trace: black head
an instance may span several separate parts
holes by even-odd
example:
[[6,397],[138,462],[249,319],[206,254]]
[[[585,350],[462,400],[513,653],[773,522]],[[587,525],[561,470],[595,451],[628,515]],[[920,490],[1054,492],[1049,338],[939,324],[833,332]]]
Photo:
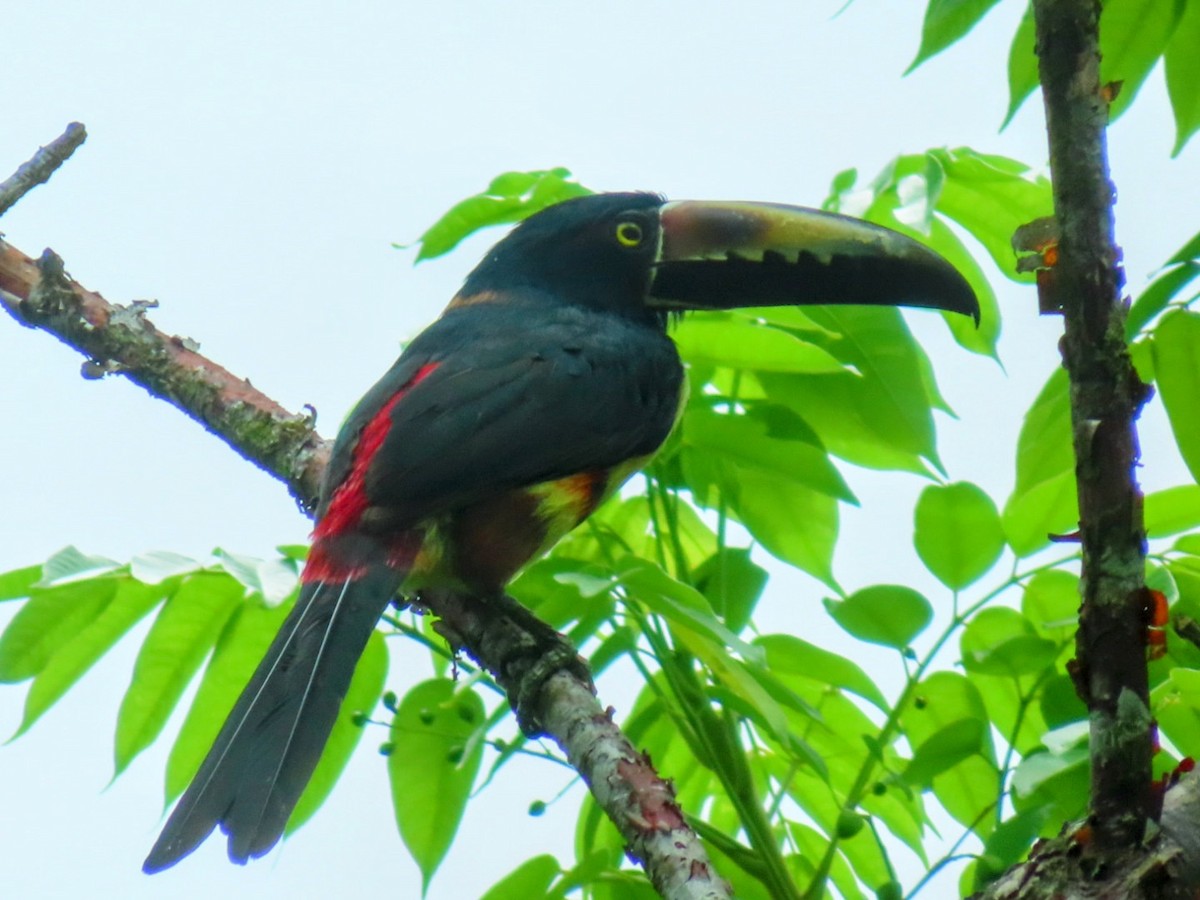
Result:
[[846,216],[798,207],[763,203],[670,201],[652,193],[611,193],[575,198],[536,213],[512,230],[470,274],[451,307],[500,298],[578,305],[665,326],[668,311],[813,304],[862,304],[929,307],[979,317],[979,304],[968,282],[950,263],[926,246],[898,232]]
[[576,304],[639,318],[660,317],[645,304],[650,275],[659,250],[659,210],[665,199],[650,192],[596,194],[571,199],[543,210],[523,221],[491,249],[467,278],[459,295],[460,303],[491,292],[518,291],[525,294],[544,294],[556,302]]

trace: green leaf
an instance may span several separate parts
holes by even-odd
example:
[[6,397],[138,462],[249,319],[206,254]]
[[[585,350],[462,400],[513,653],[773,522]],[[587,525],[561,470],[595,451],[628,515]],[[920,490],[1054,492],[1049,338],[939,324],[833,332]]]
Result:
[[1002,273],[1015,280],[1015,254],[1011,244],[1016,229],[1032,220],[1053,214],[1053,199],[1049,180],[1044,177],[1034,177],[1027,166],[1007,157],[979,153],[967,147],[929,151],[927,156],[939,163],[944,172],[944,183],[937,204],[937,210],[962,226],[985,247]]
[[621,846],[623,842],[620,834],[589,793],[585,793],[577,824],[575,837],[576,855],[582,859],[567,876],[572,883],[589,883],[593,878],[592,872],[619,867],[622,856]]
[[837,500],[823,493],[811,490],[794,482],[782,481],[763,472],[738,467],[739,494],[731,502],[737,517],[762,547],[774,556],[807,572],[830,586],[835,585],[832,569],[832,557],[838,531]]
[[726,315],[764,324],[775,328],[784,330],[806,339],[810,336],[831,339],[841,336],[819,324],[799,306],[746,307],[725,312]]
[[831,189],[835,194],[850,190],[857,183],[858,173],[856,168],[851,167],[840,171],[833,178],[831,184]]
[[[553,555],[576,561],[570,567],[578,570],[580,561],[594,562],[605,570],[601,577],[607,577],[613,559],[626,554],[652,559],[658,556],[660,539],[651,525],[650,505],[646,493],[626,497],[614,497],[589,518],[584,528],[577,529],[556,546]],[[690,570],[712,555],[717,549],[715,535],[691,504],[681,499],[671,501],[674,532],[672,539],[678,541],[683,551],[684,562]],[[565,610],[563,621],[578,619],[580,609],[576,606]],[[597,571],[589,570],[593,585]],[[579,590],[585,582],[576,580],[575,587]],[[668,564],[674,566],[673,555]]]
[[1056,729],[1070,723],[1085,720],[1089,711],[1079,698],[1073,682],[1067,674],[1055,674],[1044,681],[1038,700],[1038,708],[1047,728]]
[[1074,529],[1079,521],[1074,476],[1074,458],[1071,433],[1068,381],[1065,369],[1056,369],[1025,416],[1018,440],[1016,485],[1005,506],[1002,519],[1007,541],[1020,558],[1026,556],[1050,543],[1048,535]]
[[131,683],[122,700],[118,717],[114,749],[115,777],[159,734],[187,685],[211,648],[244,594],[243,586],[225,573],[199,572],[184,581],[159,612],[136,659]]
[[1038,63],[1036,53],[1036,28],[1032,5],[1029,5],[1014,35],[1008,59],[1009,105],[1001,127],[1001,131],[1009,124],[1024,102],[1039,85]]
[[[816,830],[800,823],[787,821],[787,830],[799,847],[801,857],[816,861],[822,857],[828,845],[828,839]],[[834,853],[829,876],[843,900],[866,900],[866,895],[862,892],[846,859],[842,853]],[[808,879],[797,879],[797,883],[802,884],[811,879],[811,875]]]
[[[642,873],[638,872],[618,870],[607,875],[607,877],[590,886],[589,900],[656,900],[660,897]],[[759,897],[752,895],[747,900],[763,900]]]
[[924,789],[931,787],[934,778],[971,756],[981,752],[986,748],[984,741],[986,721],[972,717],[960,719],[944,726],[920,744],[902,776],[913,787]]
[[482,896],[481,900],[532,900],[560,896],[558,892],[551,894],[549,888],[562,871],[557,859],[549,855],[542,855],[527,860],[493,886]]
[[[1107,0],[1103,6],[1100,23],[1101,82],[1122,81],[1124,86],[1110,109],[1110,119],[1115,120],[1128,106],[1158,59],[1163,53],[1179,19],[1182,3],[1171,0]],[[1010,102],[1002,128],[1009,123],[1026,98],[1039,86],[1035,46],[1036,36],[1033,12],[1030,6],[1019,26],[1010,49],[1008,72]],[[1185,51],[1194,57],[1194,43]]]
[[1067,640],[1076,628],[1081,601],[1078,576],[1068,571],[1052,569],[1037,573],[1026,585],[1021,602],[1021,612],[1033,625],[1037,632],[1054,640]]
[[480,765],[483,745],[472,737],[485,721],[483,701],[469,688],[458,692],[451,680],[435,679],[416,685],[402,698],[391,727],[392,752],[387,759],[395,815],[400,835],[423,874],[423,895],[452,842]]
[[116,594],[119,579],[101,576],[96,578],[47,587],[33,587],[28,601],[21,607],[0,636],[0,683],[16,683],[38,675],[58,652],[70,643],[102,612]]
[[214,554],[221,562],[223,569],[247,587],[249,591],[260,595],[269,604],[277,604],[297,589],[299,582],[297,568],[294,561],[286,558],[263,559],[231,553],[218,549]]
[[934,611],[926,598],[912,588],[896,585],[879,585],[858,590],[843,601],[828,599],[824,601],[827,610],[844,630],[860,640],[900,649],[905,648],[929,625]]
[[165,781],[165,805],[172,803],[191,782],[229,713],[292,607],[292,602],[270,608],[258,600],[239,604],[221,632],[193,699],[168,756]]
[[[1088,754],[1086,743],[1087,722],[1079,722],[1048,733],[1047,744],[1050,748],[1047,752],[1031,754],[1023,759],[1013,774],[1012,784],[1014,792],[1018,795],[1028,797],[1049,781],[1058,777],[1082,764],[1086,769]],[[1088,794],[1086,788],[1079,793],[1076,802],[1078,806],[1085,806]]]
[[913,702],[902,712],[901,719],[902,728],[911,746],[919,746],[944,727],[962,719],[972,718],[985,722],[989,721],[985,704],[976,686],[965,676],[959,672],[944,671],[931,674],[919,684],[913,694]]
[[904,74],[909,73],[927,59],[939,53],[965,36],[986,13],[996,4],[999,0],[929,0],[923,21],[921,44],[918,54]]
[[1010,497],[1002,517],[1006,536],[1015,553],[1020,557],[1025,557],[1051,543],[1051,535],[1068,533],[1075,530],[1078,520],[1076,483],[1073,471],[1067,471],[1036,485],[1022,495]]
[[811,679],[820,683],[842,688],[863,697],[884,712],[890,711],[890,706],[872,679],[854,662],[830,651],[790,635],[765,635],[754,642],[766,651],[768,669],[774,672]]
[[1145,526],[1148,538],[1164,537],[1200,527],[1200,486],[1194,484],[1169,488],[1146,495],[1144,503]]
[[975,293],[980,305],[980,322],[978,326],[968,317],[947,312],[941,314],[958,345],[971,352],[997,359],[997,343],[1001,332],[1002,318],[995,293],[982,269],[952,229],[938,218],[931,221],[928,244],[950,262],[968,281]]
[[1151,705],[1154,716],[1163,734],[1185,755],[1200,755],[1200,672],[1191,669],[1175,668],[1165,680],[1151,692]]
[[1148,286],[1131,306],[1126,323],[1126,339],[1131,340],[1183,290],[1192,281],[1200,274],[1200,264],[1190,261],[1171,268]]
[[949,726],[962,720],[975,720],[984,724],[977,753],[966,757],[932,778],[934,794],[946,809],[960,823],[973,826],[978,834],[987,835],[995,817],[978,818],[981,812],[995,803],[998,777],[990,735],[987,729],[988,715],[983,700],[974,684],[959,672],[937,672],[920,682],[913,694],[913,701],[902,711],[900,719],[903,732],[910,746],[919,747]]
[[83,554],[73,546],[67,546],[52,556],[43,566],[43,575],[39,585],[46,586],[73,579],[84,574],[93,577],[121,568],[119,563],[105,557]]
[[363,734],[364,726],[356,722],[356,717],[370,715],[377,705],[383,690],[388,668],[388,652],[383,635],[377,630],[371,634],[363,653],[357,663],[351,683],[344,698],[331,734],[314,771],[287,823],[285,834],[290,834],[303,825],[322,805],[340,777]]
[[732,632],[737,634],[748,624],[768,579],[768,573],[750,559],[750,549],[726,547],[704,562],[693,574],[693,582],[698,590],[706,597],[713,608]]
[[[877,795],[873,790],[860,804],[860,808],[885,825],[891,833],[905,843],[927,867],[929,862],[923,840],[932,822],[926,814],[920,794],[908,791],[888,778],[879,784],[888,789],[883,795]],[[885,757],[885,764],[889,770],[896,770],[904,763],[897,754],[888,753]],[[857,870],[861,870],[852,847],[846,847],[846,854]],[[861,836],[871,843],[878,843],[868,828]],[[950,777],[948,773],[934,782]],[[861,849],[858,853],[861,860]],[[900,789],[890,789],[894,786]]]
[[969,669],[966,676],[978,689],[984,700],[991,722],[991,726],[1019,754],[1027,754],[1039,746],[1046,727],[1038,706],[1030,703],[1024,694],[1051,677],[1051,670],[1045,670],[1039,674],[1015,678],[1010,676],[985,674]]
[[776,373],[762,373],[757,375],[769,399],[789,405],[816,433],[823,445],[838,456],[865,467],[926,472],[921,457],[940,469],[926,380],[928,358],[912,336],[899,310],[892,308],[848,307],[812,307],[807,313],[821,326],[836,335],[830,338],[812,337],[834,356],[857,369],[860,375],[788,376]]
[[627,588],[631,597],[676,626],[680,626],[707,638],[717,646],[735,650],[746,659],[760,659],[761,653],[733,633],[717,619],[707,599],[699,591],[671,577],[659,567],[645,560],[632,558],[621,562],[617,577],[618,581]]
[[915,511],[914,545],[923,564],[947,587],[957,591],[973,583],[992,567],[1003,551],[1004,537],[998,512],[990,497],[975,485],[966,481],[945,485],[932,485],[924,489],[918,500]]
[[784,330],[738,316],[693,315],[682,320],[672,331],[672,336],[684,360],[692,364],[724,366],[754,370],[792,373],[821,374],[842,372],[847,368],[827,351]]
[[[1000,332],[1001,318],[994,293],[981,268],[956,234],[940,217],[936,216],[946,180],[946,171],[938,153],[911,154],[895,158],[871,186],[875,196],[865,215],[869,220],[902,232],[936,250],[967,278],[980,303],[980,323],[978,327],[969,318],[944,311],[942,315],[956,341],[970,351],[996,358],[996,343]],[[1013,177],[1026,170],[1022,167],[1014,167]],[[954,152],[969,154],[974,152],[964,149]]]
[[286,544],[284,545],[279,545],[275,548],[282,557],[300,562],[306,561],[310,552],[310,546],[307,544]]
[[[774,476],[788,479],[839,499],[855,502],[854,496],[818,438],[803,421],[793,421],[796,417],[787,408],[774,404],[754,404],[744,415],[722,415],[699,403],[690,404],[682,423],[680,438],[684,450],[702,454],[705,471],[726,461]],[[721,483],[739,476],[739,469],[718,473]],[[733,490],[734,486],[722,484],[722,492]],[[689,463],[685,460],[684,467],[686,477]]]
[[[820,829],[830,836],[837,834],[837,827],[843,811],[836,799],[835,791],[848,789],[859,764],[865,761],[865,746],[861,740],[838,742],[838,736],[830,731],[820,742],[831,765],[846,769],[845,776],[832,792],[829,783],[812,775],[806,770],[788,766],[782,756],[772,756],[764,759],[768,775],[778,783],[786,785],[789,795]],[[859,877],[870,883],[878,876],[886,875],[886,863],[870,829],[861,829],[856,835],[840,844],[839,848]],[[882,820],[877,800],[891,801],[891,796],[879,798],[873,796],[861,806]],[[847,735],[860,733],[857,722],[845,726]],[[852,704],[839,694],[831,693],[832,698],[853,708]],[[825,711],[841,723],[839,709]],[[844,756],[845,763],[829,754],[839,752]],[[876,731],[867,719],[866,734]],[[890,751],[886,757],[890,763],[897,759]],[[897,808],[893,802],[887,811],[891,813]],[[813,726],[810,730],[815,732],[819,726]]]
[[1139,378],[1147,384],[1153,383],[1155,379],[1153,363],[1151,341],[1147,339],[1141,339],[1128,344],[1129,355],[1135,371]]
[[556,169],[504,173],[493,180],[487,190],[457,203],[417,239],[420,246],[416,262],[446,254],[471,234],[486,227],[517,222],[546,207],[566,199],[591,193],[588,189],[570,180],[571,174],[565,167]]
[[0,600],[20,599],[28,597],[33,586],[42,576],[42,565],[33,565],[0,574]]
[[601,637],[598,645],[595,650],[591,652],[588,662],[594,676],[599,677],[618,659],[638,652],[637,639],[637,634],[632,628],[625,626],[619,626],[608,637]]
[[[912,154],[894,158],[872,185],[874,199],[864,215],[867,219],[909,235],[936,250],[967,278],[980,303],[980,323],[978,327],[967,317],[943,312],[942,316],[956,341],[970,351],[996,358],[996,343],[1000,332],[1001,318],[995,296],[984,273],[958,237],[934,211],[942,212],[940,204],[946,180],[946,172],[942,160],[946,151],[931,151],[924,154]],[[936,385],[932,385],[931,402],[949,412],[937,395]],[[1022,167],[1010,165],[1012,178],[1027,170]],[[960,149],[953,153],[972,155],[974,151]],[[1030,280],[1023,276],[1015,276],[1020,280]],[[1013,278],[1010,266],[1006,273]]]
[[196,559],[167,551],[151,551],[134,557],[130,563],[130,572],[133,577],[146,584],[158,584],[169,578],[179,575],[188,574],[203,568],[204,564]]
[[115,595],[96,615],[83,622],[79,630],[52,655],[36,677],[27,694],[23,717],[17,736],[25,731],[84,675],[86,671],[164,597],[164,589],[160,586],[150,586],[129,578],[108,580],[115,586]]
[[[1122,81],[1122,89],[1110,106],[1109,119],[1114,122],[1133,101],[1142,84],[1166,49],[1183,7],[1183,0],[1105,0],[1099,24],[1101,61],[1100,78],[1102,83]],[[1190,50],[1195,55],[1196,44]]]
[[1181,454],[1194,479],[1200,481],[1200,416],[1196,416],[1196,405],[1200,392],[1200,314],[1182,310],[1177,310],[1163,317],[1154,333],[1153,354],[1158,388]]
[[597,570],[567,553],[558,552],[529,566],[510,587],[511,593],[554,628],[562,629],[578,619],[582,608],[612,608],[612,603],[606,596],[613,584],[610,572]]
[[1197,232],[1180,250],[1167,261],[1166,265],[1182,264],[1195,260],[1200,260],[1200,232]]
[[785,714],[785,707],[809,719],[819,721],[821,717],[814,707],[759,666],[746,664],[726,654],[716,653],[701,659],[712,674],[716,686],[709,691],[710,695],[721,700],[725,708],[735,710],[752,722],[764,733],[783,745],[791,756],[827,778],[827,768],[822,755],[789,726],[789,720]]
[[1032,623],[1016,610],[1000,607],[991,607],[983,610],[973,617],[962,634],[961,649],[963,666],[969,672],[991,675],[1015,676],[1039,673],[1054,663],[1058,655],[1058,646],[1054,641],[1038,636]]
[[[1023,859],[1034,841],[1039,837],[1042,829],[1049,817],[1050,809],[1045,806],[1037,806],[1019,812],[999,825],[985,843],[985,855],[996,864],[992,867],[1002,872]],[[974,890],[980,890],[987,884],[977,882]]]

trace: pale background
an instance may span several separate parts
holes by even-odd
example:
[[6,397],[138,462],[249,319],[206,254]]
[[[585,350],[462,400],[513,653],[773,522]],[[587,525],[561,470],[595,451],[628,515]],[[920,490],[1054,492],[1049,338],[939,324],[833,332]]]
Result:
[[[203,351],[293,409],[312,403],[328,436],[358,395],[391,363],[401,341],[434,316],[496,233],[474,241],[457,255],[417,267],[388,243],[412,241],[440,212],[502,171],[566,165],[593,189],[654,189],[675,198],[736,198],[819,204],[835,171],[854,164],[868,178],[897,153],[964,144],[1039,164],[1045,159],[1040,100],[1035,96],[1005,133],[996,133],[1006,106],[1004,64],[1022,3],[1004,2],[967,41],[902,80],[919,42],[922,3],[816,2],[444,3],[61,2],[6,4],[0,73],[5,87],[0,178],[75,119],[87,123],[91,138],[69,165],[0,222],[10,242],[33,255],[52,245],[77,279],[117,302],[157,297],[156,324],[201,342]],[[0,897],[417,897],[421,882],[394,830],[377,730],[367,735],[340,786],[316,819],[269,857],[242,869],[228,864],[219,838],[167,873],[148,879],[139,866],[160,825],[165,738],[111,785],[111,734],[137,644],[131,639],[98,666],[25,737],[0,749]],[[42,560],[66,543],[121,559],[150,548],[202,555],[215,546],[266,556],[275,544],[304,541],[309,527],[280,487],[169,407],[119,379],[83,381],[77,354],[6,319],[0,322],[0,497],[6,517],[0,571]],[[1012,446],[1022,413],[1054,364],[1058,321],[1037,318],[1033,293],[997,282],[1006,319],[1000,366],[957,350],[934,315],[910,315],[961,420],[939,419],[942,454],[951,478],[975,480],[1002,498],[1012,484]],[[1160,71],[1111,135],[1119,230],[1133,290],[1200,226],[1200,147],[1168,161],[1173,134]],[[528,855],[551,851],[569,866],[578,787],[539,819],[525,814],[530,800],[550,800],[567,782],[559,767],[515,763],[473,806],[429,896],[474,898]],[[911,503],[925,482],[851,470],[862,510],[845,509],[835,572],[849,589],[880,581],[921,583],[943,610],[948,597],[924,576],[911,548]],[[789,574],[776,580],[762,608],[764,627],[828,639],[819,585]],[[1146,483],[1160,487],[1187,479],[1165,445],[1161,411],[1150,411],[1143,439]],[[899,683],[893,654],[846,643],[892,694]],[[0,685],[0,736],[16,730],[24,689]],[[429,674],[424,653],[414,648],[389,676],[395,690]],[[615,677],[600,684],[604,701],[628,710],[632,689]],[[952,896],[953,879],[940,882],[926,896]]]

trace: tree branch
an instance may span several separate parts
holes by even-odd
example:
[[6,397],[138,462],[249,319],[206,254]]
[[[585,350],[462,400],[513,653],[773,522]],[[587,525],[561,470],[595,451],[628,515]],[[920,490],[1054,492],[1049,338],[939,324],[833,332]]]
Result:
[[[711,900],[732,897],[729,886],[717,875],[697,834],[687,823],[670,784],[659,776],[648,757],[632,745],[597,700],[583,661],[567,650],[571,658],[555,664],[554,673],[544,677],[544,660],[555,657],[553,645],[566,640],[509,597],[497,603],[447,592],[422,595],[422,603],[430,604],[450,627],[438,627],[456,649],[463,648],[492,674],[513,700],[526,695],[535,700],[533,728],[554,738],[627,843],[627,853],[643,866],[656,890],[665,898]],[[513,704],[523,722],[528,720],[524,702]],[[540,692],[540,701],[530,695],[533,690]]]
[[1162,830],[1150,841],[1133,852],[1098,856],[1091,852],[1094,832],[1070,825],[1055,839],[1038,841],[1027,860],[1011,868],[981,892],[972,896],[972,900],[1075,900],[1085,898],[1109,898],[1125,900],[1195,900],[1197,886],[1200,882],[1200,840],[1197,825],[1200,820],[1200,778],[1193,774],[1184,777],[1166,793],[1162,813]]
[[1146,636],[1145,543],[1141,495],[1135,476],[1138,454],[1135,420],[1148,393],[1132,367],[1124,338],[1123,276],[1114,237],[1112,207],[1115,191],[1109,179],[1105,135],[1109,103],[1099,83],[1098,4],[1095,0],[1034,0],[1040,77],[1044,94],[1060,251],[1054,278],[1065,320],[1063,355],[1069,378],[1083,559],[1080,625],[1077,633],[1075,682],[1090,715],[1091,797],[1090,818],[1098,851],[1110,853],[1138,846],[1148,822],[1157,820],[1162,802],[1151,783],[1152,723],[1149,709]]
[[[558,743],[622,835],[662,896],[671,900],[721,900],[732,896],[728,885],[716,874],[696,833],[686,825],[670,785],[658,776],[647,757],[636,750],[598,703],[586,667],[572,649],[566,658],[544,655],[566,641],[513,601],[492,603],[445,592],[429,592],[420,598],[441,620],[443,633],[485,667],[508,692],[522,725],[531,723]],[[20,324],[47,331],[88,358],[82,369],[86,378],[117,372],[184,412],[244,457],[283,482],[310,515],[331,446],[314,431],[310,416],[292,414],[243,380],[198,353],[194,341],[161,333],[146,317],[147,304],[114,305],[65,276],[60,258],[48,250],[36,262],[0,239],[0,303]]]
[[31,159],[19,167],[15,173],[0,184],[0,217],[37,185],[47,182],[51,176],[74,152],[87,138],[86,130],[81,123],[71,123],[60,136],[44,147],[40,148]]
[[1091,805],[1086,823],[1069,823],[1054,840],[1039,841],[1026,861],[1008,870],[976,897],[998,900],[1075,897],[1107,897],[1194,900],[1200,883],[1200,779],[1183,765],[1160,784],[1152,783],[1153,723],[1149,707],[1147,657],[1148,595],[1145,585],[1145,539],[1141,493],[1135,477],[1138,453],[1135,421],[1149,392],[1132,367],[1124,337],[1123,276],[1115,243],[1112,208],[1115,190],[1109,178],[1105,136],[1109,98],[1099,82],[1099,3],[1094,0],[1033,0],[1037,51],[1046,112],[1058,236],[1057,261],[1039,280],[1042,310],[1061,310],[1066,323],[1061,352],[1068,372],[1083,559],[1080,620],[1071,674],[1090,715]]
[[187,338],[164,334],[144,314],[153,304],[135,302],[129,306],[113,304],[67,277],[60,257],[48,249],[36,261],[0,239],[0,305],[22,325],[45,330],[88,358],[81,369],[85,378],[98,378],[111,373],[123,375],[153,395],[174,405],[255,465],[284,482],[303,510],[313,508],[331,446],[312,428],[312,416],[289,412],[250,384],[197,352],[198,344]]

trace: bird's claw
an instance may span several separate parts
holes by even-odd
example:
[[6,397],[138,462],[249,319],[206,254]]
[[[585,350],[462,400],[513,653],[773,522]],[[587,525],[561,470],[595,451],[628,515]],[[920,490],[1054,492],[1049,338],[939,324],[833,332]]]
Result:
[[542,696],[543,690],[551,678],[560,671],[565,671],[589,686],[594,691],[590,670],[586,662],[564,636],[554,632],[554,643],[541,643],[538,648],[538,655],[509,692],[508,698],[522,732],[529,738],[535,738],[545,733],[545,728],[538,715],[544,704]]

